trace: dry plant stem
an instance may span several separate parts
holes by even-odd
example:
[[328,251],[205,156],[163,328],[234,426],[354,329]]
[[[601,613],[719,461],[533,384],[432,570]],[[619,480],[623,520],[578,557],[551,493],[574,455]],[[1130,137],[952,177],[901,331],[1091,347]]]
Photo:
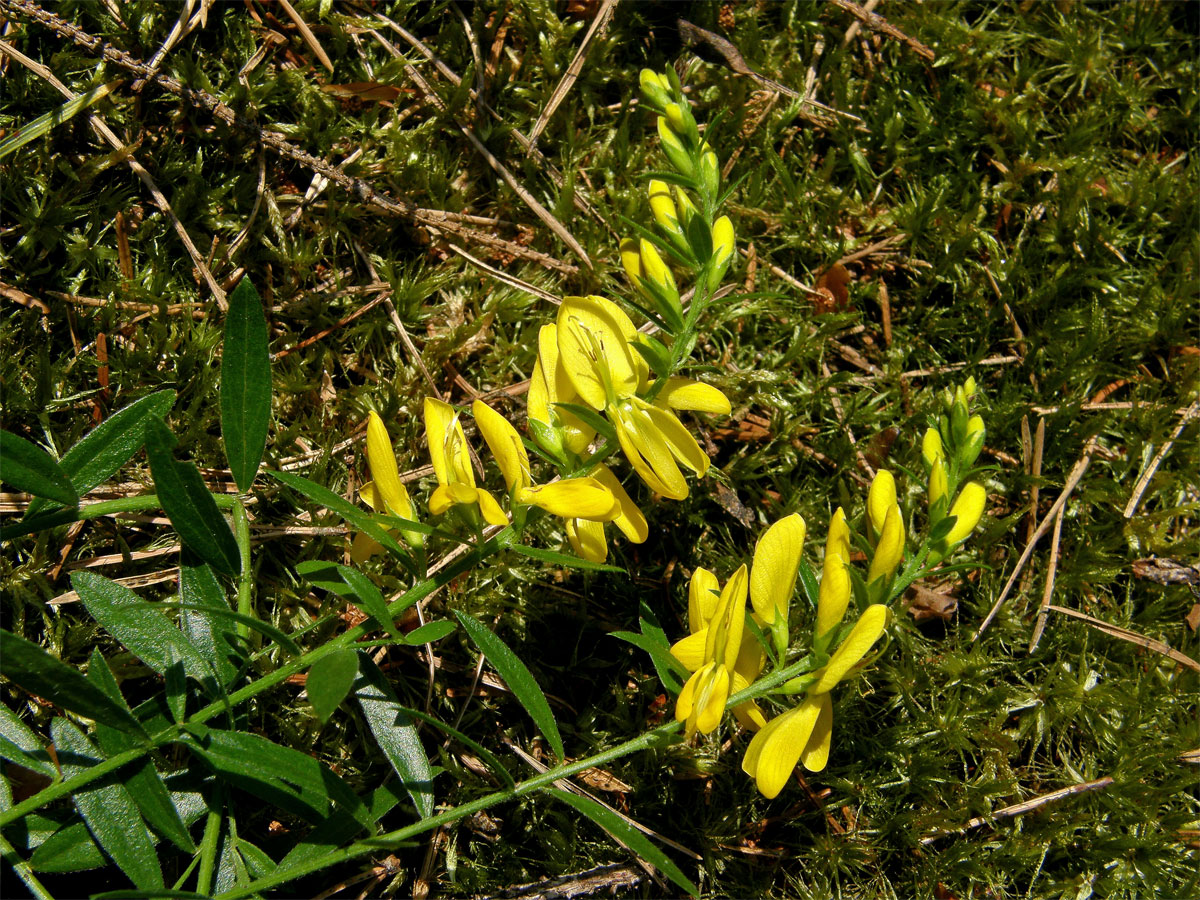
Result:
[[1073,795],[1105,788],[1113,783],[1113,778],[1106,776],[1099,779],[1074,785],[1051,792],[1032,799],[997,810],[989,816],[971,818],[963,828],[943,831],[921,838],[921,845],[927,845],[947,835],[960,834],[999,819],[1011,818]]
[[581,73],[594,38],[603,33],[616,7],[620,0],[604,0],[583,38],[575,55],[530,132],[528,138],[531,146],[535,146],[543,130]]
[[565,900],[604,892],[608,896],[617,896],[622,890],[635,887],[643,881],[644,876],[631,865],[614,863],[595,867],[591,869],[537,882],[510,886],[481,900]]
[[[845,47],[849,45],[861,30],[862,25],[861,21],[855,21],[848,28],[843,38],[841,46]],[[868,0],[862,7],[863,11],[870,14],[879,4],[880,0]]]
[[847,0],[828,0],[831,4],[844,11],[848,12],[872,30],[898,40],[908,46],[925,59],[931,61],[935,60],[935,54],[929,47],[907,35],[878,15]]
[[[98,114],[88,110],[85,114],[93,129],[116,150],[125,154],[125,160],[149,191],[160,211],[168,218],[183,244],[197,271],[204,279],[222,311],[226,310],[228,306],[224,292],[214,279],[207,265],[179,219],[149,173],[136,159],[123,141],[112,131]],[[0,40],[0,52],[16,60],[49,83],[70,100],[76,99],[77,95],[58,79],[48,68],[26,56],[4,41]]]
[[1126,519],[1130,518],[1134,515],[1149,484],[1166,455],[1171,449],[1189,423],[1197,414],[1200,409],[1200,400],[1196,400],[1189,407],[1167,441],[1163,444],[1139,479],[1124,510],[1123,514]]
[[[186,0],[183,10],[164,42],[149,61],[148,66],[152,72],[157,73],[168,52],[200,22],[199,17],[192,18],[192,13],[195,6],[196,0]],[[139,78],[131,85],[131,90],[136,93],[141,91],[146,82],[146,78]]]
[[333,72],[333,63],[307,24],[293,7],[288,0],[277,0],[287,15],[295,25],[304,42],[329,72]]
[[525,259],[566,274],[577,273],[577,267],[519,244],[459,224],[459,217],[443,211],[422,208],[408,201],[394,198],[377,190],[365,180],[348,175],[327,161],[313,156],[288,141],[282,136],[243,119],[214,95],[182,85],[177,79],[152,72],[145,64],[28,0],[0,0],[0,11],[27,16],[90,51],[100,53],[104,59],[153,83],[197,107],[205,110],[227,125],[249,135],[280,156],[321,174],[364,203],[386,214],[407,219],[416,224],[450,234]]
[[1054,504],[1038,526],[1033,536],[1027,543],[1026,547],[1005,584],[998,598],[972,639],[972,643],[978,640],[993,620],[1034,551],[1037,542],[1049,528],[1052,520],[1064,506],[1087,469],[1098,442],[1098,435],[1090,438],[1085,445],[1083,453],[1071,471],[1061,492]]
[[1062,526],[1065,510],[1064,506],[1059,508],[1055,519],[1051,544],[1050,556],[1044,591],[1028,651],[1031,655],[1036,650],[1044,630],[1053,593],[1058,563]]
[[548,301],[556,305],[561,305],[561,300],[558,296],[489,265],[470,254],[460,247],[452,243],[448,245],[452,251],[476,268],[505,285]]
[[1112,636],[1151,650],[1195,671],[1200,671],[1200,663],[1160,641],[1093,617],[1078,611],[1050,604],[1046,609],[1084,621],[1096,629]]

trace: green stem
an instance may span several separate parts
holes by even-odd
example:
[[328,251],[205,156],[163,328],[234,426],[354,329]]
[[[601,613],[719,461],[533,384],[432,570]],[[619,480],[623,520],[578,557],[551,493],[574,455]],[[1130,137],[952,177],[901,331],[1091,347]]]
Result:
[[[148,746],[133,748],[110,757],[86,769],[79,774],[48,786],[31,797],[0,814],[0,827],[7,825],[59,798],[72,794],[84,785],[101,778],[148,753],[152,748]],[[165,732],[178,733],[178,726],[169,729]]]
[[36,900],[54,900],[53,896],[46,889],[35,876],[29,864],[19,856],[14,847],[4,838],[0,836],[0,855],[13,869],[24,883]]
[[[249,521],[243,504],[239,498],[233,506],[234,537],[240,551],[240,572],[237,583],[238,613],[245,616],[253,616],[253,577],[251,565]],[[238,636],[244,640],[249,638],[251,629],[246,625],[240,622],[237,626]]]
[[209,808],[201,846],[200,865],[197,876],[196,892],[206,896],[210,894],[218,849],[223,807],[223,789],[218,785],[214,792],[213,805]]
[[[62,509],[45,513],[0,529],[0,541],[4,541],[60,525],[89,520],[109,515],[127,514],[162,508],[161,502],[155,493],[92,503],[76,508]],[[240,504],[239,498],[233,495],[213,494],[214,499],[219,507],[232,508]]]

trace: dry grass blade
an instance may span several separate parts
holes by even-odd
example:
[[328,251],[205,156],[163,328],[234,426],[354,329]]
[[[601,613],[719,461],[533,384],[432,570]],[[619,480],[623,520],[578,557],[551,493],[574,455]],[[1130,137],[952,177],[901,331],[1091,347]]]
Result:
[[611,896],[624,889],[635,887],[643,881],[644,876],[632,866],[614,863],[542,881],[512,886],[482,898],[480,900],[569,900],[590,895],[602,891]]
[[994,618],[1003,604],[1024,567],[1032,556],[1038,540],[1049,528],[1052,520],[1064,506],[1087,469],[1098,442],[1098,436],[1094,436],[1087,441],[1083,453],[1071,471],[1061,493],[1048,513],[1042,520],[1026,547],[1005,584],[998,598],[972,639],[972,643],[978,640]]
[[[113,579],[114,582],[131,589],[148,586],[178,579],[180,572],[179,567],[174,567],[146,574]],[[79,601],[79,595],[73,590],[57,596],[48,601],[48,605],[55,606],[72,603]]]
[[333,72],[333,63],[307,24],[293,7],[288,0],[278,0],[279,4],[296,26],[304,42],[328,71]]
[[456,245],[449,244],[450,249],[473,266],[506,285],[546,300],[556,305],[560,304],[561,300],[558,296],[495,268],[478,259]]
[[1099,779],[1074,785],[1051,792],[1032,799],[1000,809],[990,815],[972,818],[963,828],[941,831],[921,838],[921,845],[927,845],[947,835],[960,834],[993,821],[1017,816],[1073,795],[1106,788],[1114,782],[1113,777],[1106,776]]
[[1162,642],[1071,609],[1049,604],[1046,609],[1087,622],[1091,626],[1112,636],[1138,645],[1163,655],[1180,664],[1196,671],[1200,671],[1200,663]]
[[616,7],[620,0],[604,0],[587,31],[575,55],[528,135],[530,145],[535,146],[542,132],[558,107],[565,98],[581,73],[594,38],[603,33]]
[[1055,518],[1054,527],[1051,543],[1050,557],[1043,596],[1028,650],[1031,655],[1036,650],[1045,627],[1054,587],[1058,564],[1062,525],[1064,516],[1065,507],[1060,507]]
[[1124,510],[1123,514],[1126,519],[1130,518],[1134,515],[1149,484],[1166,455],[1171,449],[1189,423],[1200,411],[1200,399],[1191,404],[1167,441],[1163,444],[1139,479]]

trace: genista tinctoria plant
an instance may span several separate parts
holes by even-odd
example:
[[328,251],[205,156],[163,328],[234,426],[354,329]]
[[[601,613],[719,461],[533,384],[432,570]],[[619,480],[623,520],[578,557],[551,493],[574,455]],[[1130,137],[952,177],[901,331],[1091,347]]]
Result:
[[[648,181],[646,219],[618,248],[629,287],[624,297],[568,296],[539,332],[527,406],[527,436],[481,400],[464,410],[431,396],[422,405],[433,482],[422,512],[403,482],[385,421],[373,411],[366,422],[366,454],[372,480],[358,491],[368,511],[293,471],[259,472],[272,418],[269,337],[260,297],[246,279],[231,294],[221,358],[221,432],[239,495],[212,494],[193,463],[176,458],[176,439],[165,423],[175,392],[162,390],[118,411],[58,459],[16,435],[3,433],[4,480],[36,496],[24,519],[0,530],[5,541],[73,522],[158,508],[165,512],[182,543],[178,603],[148,604],[126,587],[87,570],[71,580],[84,609],[159,680],[159,692],[132,709],[98,650],[84,675],[34,643],[0,629],[5,678],[58,711],[46,735],[37,735],[15,716],[6,716],[0,757],[46,777],[49,784],[17,802],[0,777],[0,828],[50,813],[72,798],[71,816],[44,846],[70,848],[70,858],[117,866],[143,893],[246,898],[412,839],[476,811],[534,793],[562,802],[600,825],[691,895],[698,889],[671,859],[607,807],[553,787],[559,780],[671,739],[717,731],[728,708],[752,737],[741,764],[767,798],[780,793],[798,761],[814,772],[827,766],[834,732],[833,689],[862,671],[889,626],[892,604],[911,582],[951,559],[980,521],[987,495],[973,468],[983,443],[983,419],[971,413],[972,379],[951,393],[922,442],[928,509],[923,518],[901,508],[891,472],[878,472],[859,516],[836,510],[828,525],[820,580],[805,576],[816,617],[804,627],[791,602],[804,563],[805,522],[795,513],[776,522],[758,539],[751,562],[724,580],[701,566],[690,578],[686,635],[670,647],[661,631],[617,635],[650,652],[656,669],[677,697],[674,720],[570,762],[551,707],[529,669],[494,631],[465,610],[402,635],[396,619],[439,587],[509,551],[558,566],[609,570],[606,524],[637,544],[648,540],[649,522],[633,497],[646,491],[682,501],[710,461],[678,414],[729,415],[730,401],[717,387],[683,376],[708,309],[735,257],[734,227],[726,215],[717,153],[701,135],[676,75],[642,71],[640,85],[670,169]],[[491,751],[430,714],[407,708],[366,647],[434,644],[459,628],[503,678],[558,762],[518,783]],[[297,564],[295,578],[361,608],[365,621],[347,628],[337,609],[290,634],[259,616],[246,496],[260,490],[289,491],[344,518],[356,533],[349,566],[312,560]],[[310,751],[243,728],[269,692],[302,677],[315,720],[351,716],[397,777],[362,795]],[[278,863],[237,831],[240,796],[227,785],[320,826],[321,840],[298,837]],[[418,722],[470,746],[497,786],[460,807],[448,805],[444,771],[431,763]],[[111,477],[145,446],[154,492],[81,506],[79,498]],[[385,552],[411,581],[391,602],[356,565]],[[549,515],[576,556],[527,545],[528,526]],[[178,808],[164,781],[177,768],[194,769],[197,801]],[[48,896],[30,864],[6,842],[4,855],[35,896]],[[491,457],[477,470],[467,431],[479,434]],[[185,856],[166,868],[182,875],[170,887],[161,861],[173,847]],[[401,808],[402,826],[384,832],[380,819]]]

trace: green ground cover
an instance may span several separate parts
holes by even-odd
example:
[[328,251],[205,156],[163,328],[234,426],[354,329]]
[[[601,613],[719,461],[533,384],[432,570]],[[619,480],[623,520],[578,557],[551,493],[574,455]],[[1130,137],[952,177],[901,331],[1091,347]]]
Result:
[[[872,468],[895,471],[909,515],[924,511],[920,439],[945,390],[973,375],[986,421],[988,516],[967,547],[976,568],[929,579],[864,677],[838,690],[830,764],[766,801],[739,767],[748,736],[733,726],[610,759],[577,781],[639,824],[705,896],[1186,897],[1199,893],[1197,767],[1197,395],[1200,379],[1195,7],[1170,3],[886,4],[876,8],[900,34],[861,25],[844,3],[620,4],[586,45],[573,81],[530,152],[525,143],[574,60],[600,4],[293,3],[307,36],[281,3],[214,4],[164,55],[158,71],[223,102],[238,119],[283,136],[267,142],[131,67],[152,60],[181,15],[174,5],[64,2],[44,7],[119,53],[110,53],[18,2],[0,0],[8,28],[0,38],[0,256],[2,428],[61,455],[111,414],[162,389],[178,392],[166,422],[214,492],[232,494],[218,394],[226,318],[207,278],[225,295],[245,275],[266,306],[274,399],[264,469],[287,469],[352,500],[366,478],[365,420],[377,410],[408,472],[428,465],[420,405],[431,384],[457,405],[482,396],[518,424],[551,301],[535,292],[631,297],[616,243],[648,220],[646,175],[664,167],[652,116],[637,102],[639,69],[675,66],[735,189],[726,205],[742,252],[728,279],[737,289],[709,308],[689,369],[731,398],[733,416],[687,419],[714,466],[683,501],[656,500],[630,477],[651,528],[645,544],[611,541],[608,571],[584,571],[507,552],[456,576],[422,606],[433,621],[469,614],[501,636],[549,696],[568,758],[582,760],[669,722],[674,701],[645,653],[611,636],[653,615],[673,642],[687,633],[687,578],[700,565],[728,578],[769,524],[794,511],[808,522],[806,558],[816,569],[832,510],[861,515]],[[321,867],[262,896],[359,895],[544,896],[548,880],[651,897],[679,894],[566,801],[536,791]],[[129,704],[172,694],[172,684],[70,596],[72,572],[126,579],[145,601],[177,596],[178,536],[158,506],[4,541],[0,625],[94,680],[105,661]],[[252,779],[217,790],[200,753],[173,742],[153,755],[169,786],[197,802],[184,835],[156,850],[166,885],[194,891],[197,870],[211,864],[217,892],[265,878],[314,826]],[[353,534],[344,521],[260,472],[251,492],[253,615],[311,653],[348,632],[361,616],[296,568],[307,561],[347,562]],[[401,702],[455,727],[521,782],[537,773],[517,750],[552,764],[550,748],[513,694],[494,678],[462,625],[433,644],[435,660],[364,628],[380,667]],[[322,722],[270,635],[245,678],[278,680],[217,723],[314,757],[358,794],[397,792],[377,828],[391,834],[420,820],[357,706],[347,701]],[[81,792],[4,823],[4,895],[80,896],[129,886],[83,830]],[[67,778],[82,762],[60,705],[17,675],[6,647],[0,805],[9,811],[57,778],[48,743]],[[503,786],[474,747],[424,726],[437,812],[479,800]],[[3,143],[67,101],[52,79],[76,95],[120,81],[90,106],[116,133],[116,150],[73,108],[19,149]],[[816,109],[730,68],[711,44],[690,45],[679,16],[733,43],[751,70],[820,101]],[[105,484],[108,499],[150,492],[151,468],[143,452]],[[361,568],[389,600],[413,584],[404,570],[378,555]],[[986,621],[1038,523],[1052,521],[1064,492],[1060,527],[1046,529],[994,619]],[[560,526],[543,519],[527,543],[569,553]],[[198,266],[146,182],[153,181],[197,249]],[[17,524],[29,497],[5,489],[3,526]],[[1048,578],[1054,579],[1045,631],[1030,651]],[[342,178],[315,190],[314,174],[349,159]],[[422,509],[434,480],[426,470],[408,486]],[[37,850],[53,833],[79,862]],[[813,613],[798,597],[792,619],[807,630]]]

